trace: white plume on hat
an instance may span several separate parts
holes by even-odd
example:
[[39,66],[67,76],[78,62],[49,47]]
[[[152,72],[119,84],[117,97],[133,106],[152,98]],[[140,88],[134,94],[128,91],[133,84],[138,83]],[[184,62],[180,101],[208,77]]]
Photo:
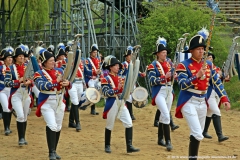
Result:
[[160,35],[157,41],[156,42],[157,47],[159,44],[165,45],[164,46],[165,48],[167,46],[167,42],[165,38],[164,37],[160,37]]
[[106,66],[110,65],[110,62],[111,58],[117,58],[115,56],[111,55],[110,55],[104,58],[105,67]]
[[11,46],[7,46],[4,50],[6,50],[8,52],[13,53],[14,51],[14,50]]
[[73,41],[75,40],[71,40],[67,42],[67,46],[72,46],[73,45]]
[[36,58],[38,59],[41,53],[44,53],[42,52],[46,51],[46,49],[40,46],[37,46],[36,51]]
[[58,50],[61,48],[64,50],[65,50],[65,45],[63,43],[59,43],[57,46]]
[[202,36],[204,40],[207,40],[209,35],[209,31],[205,28],[207,27],[203,27],[202,29],[198,31],[198,34]]
[[51,48],[52,51],[54,51],[54,47],[55,49],[54,45],[49,45],[48,49],[49,48]]

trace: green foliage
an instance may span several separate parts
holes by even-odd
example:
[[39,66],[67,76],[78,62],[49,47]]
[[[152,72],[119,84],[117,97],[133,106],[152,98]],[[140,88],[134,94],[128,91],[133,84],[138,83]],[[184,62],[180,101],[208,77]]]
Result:
[[[148,3],[146,7],[148,7],[150,11],[149,16],[145,20],[144,18],[139,26],[140,33],[138,38],[142,45],[142,53],[147,59],[147,63],[149,63],[153,60],[152,56],[152,52],[156,51],[156,46],[155,44],[158,36],[164,37],[167,41],[168,47],[171,51],[170,57],[173,58],[178,39],[181,38],[184,33],[190,33],[189,38],[195,35],[201,28],[205,26],[209,29],[210,21],[212,16],[211,9],[207,8],[196,7],[196,4],[192,2],[188,2],[182,3],[181,1],[177,1],[174,3],[169,3],[163,7],[164,2],[160,3],[152,3],[152,6]],[[215,34],[222,28],[219,26],[215,26],[214,29],[211,44],[211,46],[214,46],[214,51],[220,52],[220,50],[223,55],[227,55],[227,51],[223,44],[224,43],[221,39],[219,35]]]
[[240,91],[239,93],[240,89],[240,82],[238,78],[238,76],[235,76],[231,78],[230,82],[225,83],[224,86],[229,98],[230,98],[230,103],[231,101],[232,108],[239,108],[240,110]]
[[[11,20],[10,18],[11,26],[11,30],[35,30],[44,29],[44,24],[49,22],[49,18],[48,13],[49,15],[48,4],[48,0],[28,0],[27,7],[26,5],[26,1],[18,1],[11,15]],[[5,8],[8,9],[8,1],[5,0]],[[14,7],[12,6],[16,3],[10,3],[10,10]],[[10,30],[10,27],[7,22],[6,29],[6,30]],[[22,16],[22,20],[21,22],[21,18]],[[24,11],[25,8],[25,13]]]
[[[173,58],[176,46],[179,38],[181,38],[184,33],[191,33],[187,41],[199,31],[203,27],[207,27],[208,29],[212,19],[212,14],[211,9],[206,7],[202,8],[194,2],[188,1],[183,2],[179,0],[172,2],[159,0],[159,1],[151,3],[143,3],[144,5],[150,12],[147,18],[143,19],[139,25],[138,25],[140,33],[138,39],[142,47],[141,53],[146,63],[149,64],[153,61],[155,57],[151,54],[156,50],[156,41],[159,36],[164,37],[167,41],[168,47],[171,51],[170,58]],[[223,35],[231,33],[231,28],[227,26],[222,26],[215,22],[215,24],[211,41],[211,46],[215,47],[213,51],[216,56],[214,64],[220,67],[222,67],[223,62],[226,60],[228,53],[232,43],[232,37],[227,36],[223,36]],[[231,102],[232,108],[240,108],[240,92],[236,92],[240,90],[240,82],[237,76],[231,79],[231,82],[225,83],[225,88],[227,92]],[[175,102],[178,98],[179,88],[175,82],[174,86],[175,98]],[[140,84],[144,85],[143,80],[139,79]],[[220,13],[216,16],[224,18]]]

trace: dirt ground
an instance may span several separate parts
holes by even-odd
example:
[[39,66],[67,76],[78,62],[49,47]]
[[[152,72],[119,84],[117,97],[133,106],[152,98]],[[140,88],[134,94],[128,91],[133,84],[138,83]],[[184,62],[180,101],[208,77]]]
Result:
[[[187,159],[189,139],[189,129],[186,123],[185,119],[178,119],[174,117],[174,122],[181,127],[180,128],[171,133],[173,149],[170,153],[163,147],[157,145],[157,128],[152,126],[155,114],[156,108],[150,105],[149,105],[141,109],[134,108],[134,112],[136,119],[134,122],[133,131],[133,145],[138,148],[140,148],[140,152],[128,154],[126,153],[125,136],[125,132],[124,128],[119,120],[116,120],[115,126],[112,132],[111,146],[112,152],[110,155],[104,152],[104,135],[105,121],[101,115],[103,108],[96,108],[100,115],[90,115],[90,108],[84,111],[80,111],[80,116],[82,129],[80,132],[76,132],[74,128],[68,128],[68,120],[69,112],[65,112],[64,120],[57,152],[62,158],[62,160],[83,160],[87,159],[100,160],[111,159],[126,160],[130,159],[145,160],[153,160],[158,159],[162,160],[169,159]],[[28,118],[28,124],[26,134],[26,140],[28,141],[28,145],[21,147],[18,146],[18,139],[15,118],[12,118],[11,129],[13,133],[8,136],[4,135],[2,119],[0,123],[0,160],[48,160],[48,151],[45,132],[45,124],[43,117],[39,118],[35,116],[35,107]],[[231,138],[226,141],[219,144],[212,124],[210,125],[209,134],[213,136],[213,139],[204,139],[201,143],[199,153],[200,159],[214,159],[218,160],[229,159],[239,159],[240,153],[240,130],[240,112],[234,110],[226,111],[222,109],[222,117],[223,133]],[[174,109],[172,109],[172,114],[174,114]]]

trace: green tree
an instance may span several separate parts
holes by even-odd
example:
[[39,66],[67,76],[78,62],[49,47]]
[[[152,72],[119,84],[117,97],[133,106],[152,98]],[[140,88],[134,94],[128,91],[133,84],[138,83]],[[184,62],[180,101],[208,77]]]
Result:
[[[49,5],[48,0],[21,0],[16,3],[16,6],[11,14],[10,20],[11,26],[11,30],[37,30],[44,29],[44,24],[49,22]],[[8,0],[5,0],[5,8],[9,8],[8,4]],[[15,3],[14,4],[11,0],[10,7],[10,9],[12,9]],[[10,30],[10,28],[8,24],[6,26],[6,30]]]
[[[167,41],[168,48],[172,51],[170,57],[173,58],[178,40],[185,33],[190,33],[187,43],[191,37],[197,34],[198,31],[203,27],[209,28],[210,23],[212,18],[212,12],[210,8],[202,8],[198,6],[194,3],[188,1],[183,3],[182,1],[176,1],[172,3],[168,3],[160,1],[156,2],[150,3],[145,3],[145,7],[149,9],[150,12],[147,18],[143,19],[139,26],[140,33],[138,38],[141,43],[142,47],[141,53],[147,61],[147,63],[151,63],[153,59],[152,54],[156,49],[156,41],[159,36],[164,37]],[[225,58],[227,53],[228,53],[228,49],[222,44],[224,43],[217,33],[223,27],[219,26],[214,26],[213,34],[211,42],[211,46],[214,46],[214,52],[219,53],[218,57],[219,56],[223,58],[218,58],[217,63],[221,64]]]

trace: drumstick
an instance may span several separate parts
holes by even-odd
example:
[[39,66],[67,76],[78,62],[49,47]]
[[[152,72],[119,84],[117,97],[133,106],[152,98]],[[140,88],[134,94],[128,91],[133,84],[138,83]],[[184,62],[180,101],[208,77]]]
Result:
[[146,74],[148,66],[147,64],[145,71],[143,72]]

